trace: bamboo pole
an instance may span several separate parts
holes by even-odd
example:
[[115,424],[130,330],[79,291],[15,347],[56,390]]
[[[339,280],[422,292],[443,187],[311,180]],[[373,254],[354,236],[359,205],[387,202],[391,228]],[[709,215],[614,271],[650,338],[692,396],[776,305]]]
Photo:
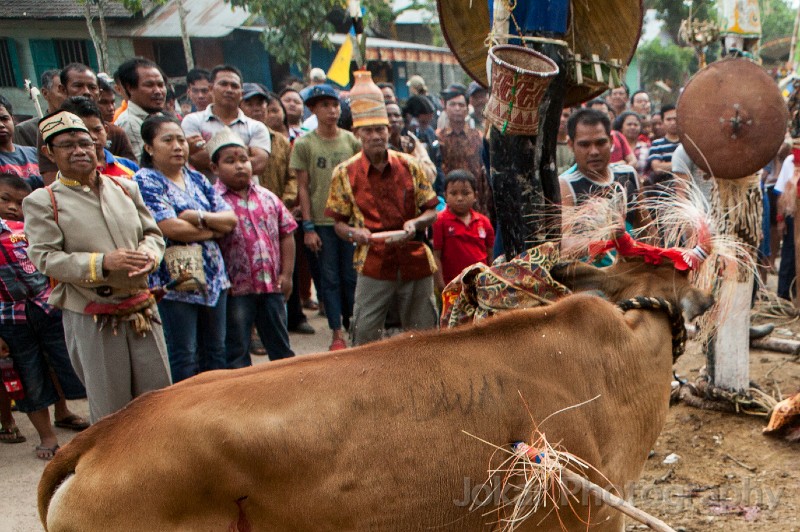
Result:
[[596,484],[568,469],[564,469],[561,473],[563,478],[580,486],[583,490],[596,496],[605,504],[612,507],[624,514],[658,532],[676,532],[674,529],[659,519],[635,507],[626,501],[618,497]]
[[787,66],[791,65],[791,70],[790,74],[796,72],[798,65],[798,53],[796,49],[797,43],[797,39],[798,29],[800,26],[800,5],[798,8],[797,14],[795,18],[790,47],[790,57]]

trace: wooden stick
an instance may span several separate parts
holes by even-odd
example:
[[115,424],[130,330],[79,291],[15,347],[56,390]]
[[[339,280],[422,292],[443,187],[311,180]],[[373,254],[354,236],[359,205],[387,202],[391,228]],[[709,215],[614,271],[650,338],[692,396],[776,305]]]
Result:
[[751,472],[756,472],[757,468],[753,466],[750,466],[740,461],[732,456],[728,454],[724,454],[723,456],[741,467]]
[[651,529],[660,532],[676,532],[674,529],[662,521],[635,507],[626,501],[614,495],[603,488],[585,478],[567,469],[563,469],[561,473],[563,478],[576,483],[586,491],[599,497],[606,504],[641,523],[645,524]]
[[781,353],[786,353],[797,357],[800,353],[800,341],[795,340],[778,338],[768,336],[763,338],[751,340],[749,345],[752,347],[768,350]]

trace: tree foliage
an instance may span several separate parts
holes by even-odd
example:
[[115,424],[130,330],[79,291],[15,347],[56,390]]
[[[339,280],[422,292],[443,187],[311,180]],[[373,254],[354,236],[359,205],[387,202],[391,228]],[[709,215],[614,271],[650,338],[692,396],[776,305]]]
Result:
[[761,10],[762,34],[761,42],[765,43],[778,38],[787,37],[791,35],[796,15],[796,10],[783,0],[760,0]]
[[[664,22],[664,29],[672,38],[674,42],[678,42],[678,34],[682,21],[689,18],[690,7],[682,0],[645,0],[644,4],[646,9],[655,9],[657,12],[657,17]],[[715,4],[713,0],[694,0],[691,4],[692,17],[701,20],[714,20],[716,17]]]
[[[233,5],[246,8],[251,14],[262,20],[266,28],[262,38],[267,51],[278,62],[297,66],[306,71],[311,63],[311,48],[314,41],[329,49],[334,48],[328,36],[338,29],[345,31],[349,18],[341,0],[225,0]],[[425,8],[431,6],[431,0],[415,0],[408,6],[393,13],[390,3],[383,0],[362,0],[361,4],[366,10],[365,23],[377,33],[382,34],[387,25],[391,23],[397,15],[406,10]]]
[[647,91],[652,91],[657,81],[662,81],[668,85],[674,90],[684,84],[690,74],[690,67],[695,56],[693,49],[679,46],[671,43],[663,46],[657,38],[639,48],[637,52],[639,63],[642,85]]

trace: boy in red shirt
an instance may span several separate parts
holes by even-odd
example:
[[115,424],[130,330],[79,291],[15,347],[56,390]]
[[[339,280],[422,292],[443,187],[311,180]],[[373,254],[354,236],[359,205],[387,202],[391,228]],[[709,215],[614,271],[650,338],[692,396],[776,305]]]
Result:
[[494,243],[495,233],[488,218],[473,209],[476,198],[477,181],[474,175],[466,170],[454,170],[445,177],[445,198],[447,206],[439,215],[433,226],[433,252],[438,268],[434,278],[436,290],[439,292],[466,267],[479,262],[490,263],[492,259],[492,251]]

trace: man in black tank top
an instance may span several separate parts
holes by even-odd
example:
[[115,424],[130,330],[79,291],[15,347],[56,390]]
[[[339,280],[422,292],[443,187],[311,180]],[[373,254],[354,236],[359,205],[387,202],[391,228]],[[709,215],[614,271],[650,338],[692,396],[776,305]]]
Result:
[[[591,109],[581,109],[573,114],[568,121],[569,146],[573,149],[576,164],[559,176],[562,206],[579,206],[589,197],[612,194],[621,189],[625,190],[629,206],[640,190],[637,173],[634,168],[622,163],[609,164],[611,149],[610,122],[607,114]],[[643,224],[641,218],[634,210],[629,208],[627,219],[633,226],[639,227]]]

